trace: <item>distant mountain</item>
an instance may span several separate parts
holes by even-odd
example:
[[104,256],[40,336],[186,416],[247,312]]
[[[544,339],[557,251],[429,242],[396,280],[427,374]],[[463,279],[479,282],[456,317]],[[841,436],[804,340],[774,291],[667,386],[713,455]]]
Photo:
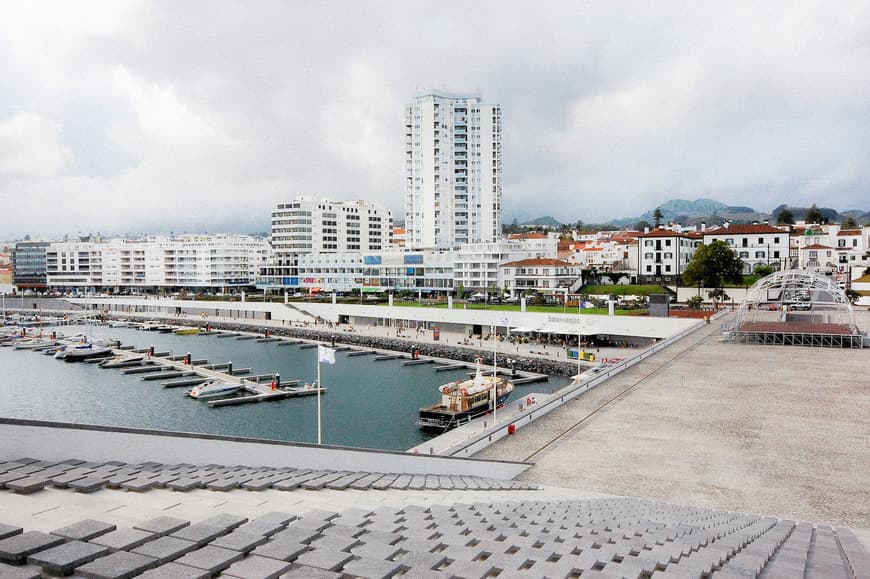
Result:
[[[727,220],[733,223],[745,223],[769,221],[773,222],[781,210],[787,207],[792,213],[796,220],[803,220],[810,207],[794,207],[783,204],[775,208],[769,213],[745,206],[732,206],[710,199],[698,199],[693,201],[680,199],[667,201],[659,206],[664,223],[673,222],[691,226],[705,222],[709,224],[720,223]],[[838,223],[850,216],[859,224],[870,223],[870,212],[855,210],[840,212],[831,208],[819,208],[823,216],[830,222]],[[655,222],[654,208],[637,217],[628,217],[611,220],[606,224],[620,227],[631,226],[643,220],[651,224]]]
[[521,226],[526,226],[530,227],[535,226],[539,227],[558,228],[564,225],[553,217],[548,215],[548,216],[539,217],[529,221],[524,222],[519,224]]

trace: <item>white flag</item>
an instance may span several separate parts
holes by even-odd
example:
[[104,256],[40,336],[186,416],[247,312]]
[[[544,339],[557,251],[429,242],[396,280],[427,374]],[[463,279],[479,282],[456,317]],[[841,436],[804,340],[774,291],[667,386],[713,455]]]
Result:
[[322,363],[335,364],[335,349],[329,348],[318,344],[318,362]]

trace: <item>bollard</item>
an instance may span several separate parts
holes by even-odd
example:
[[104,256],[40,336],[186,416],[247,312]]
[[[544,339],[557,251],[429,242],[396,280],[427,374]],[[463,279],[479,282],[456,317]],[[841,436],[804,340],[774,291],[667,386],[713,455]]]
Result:
[[227,374],[231,376],[232,374],[232,363],[230,360],[227,364]]
[[515,425],[514,423],[510,423],[508,426],[508,433],[509,435],[513,435],[515,432]]

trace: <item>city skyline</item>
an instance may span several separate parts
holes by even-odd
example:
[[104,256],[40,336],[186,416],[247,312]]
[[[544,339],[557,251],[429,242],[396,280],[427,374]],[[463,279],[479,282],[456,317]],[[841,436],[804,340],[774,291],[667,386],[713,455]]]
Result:
[[870,179],[870,93],[868,6],[860,2],[838,4],[835,11],[822,2],[714,5],[658,3],[653,7],[622,3],[597,6],[552,3],[530,14],[524,4],[270,4],[254,12],[233,4],[47,3],[10,4],[0,25],[0,61],[7,72],[0,81],[0,200],[4,208],[0,239],[83,233],[265,231],[271,207],[301,195],[380,202],[402,219],[404,206],[404,105],[422,90],[478,92],[504,109],[502,214],[506,220],[551,214],[560,220],[594,222],[639,214],[669,199],[709,197],[766,211],[782,203],[866,210]]

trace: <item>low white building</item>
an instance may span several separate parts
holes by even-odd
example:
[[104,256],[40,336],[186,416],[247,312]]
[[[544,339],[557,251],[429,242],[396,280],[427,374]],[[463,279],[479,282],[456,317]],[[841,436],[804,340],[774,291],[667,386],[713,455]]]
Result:
[[680,276],[684,273],[693,256],[696,249],[701,242],[701,233],[685,233],[669,230],[661,227],[638,235],[638,282],[652,284],[678,284]]
[[782,229],[765,224],[726,224],[725,226],[713,229],[706,229],[703,234],[703,240],[705,244],[718,240],[727,243],[744,263],[743,275],[752,274],[756,266],[761,265],[769,266],[776,270],[788,269],[789,255],[789,233],[787,229]]
[[513,296],[520,295],[527,291],[533,291],[546,295],[566,294],[577,292],[582,285],[581,266],[562,260],[551,258],[530,258],[505,263],[500,266],[504,287]]

